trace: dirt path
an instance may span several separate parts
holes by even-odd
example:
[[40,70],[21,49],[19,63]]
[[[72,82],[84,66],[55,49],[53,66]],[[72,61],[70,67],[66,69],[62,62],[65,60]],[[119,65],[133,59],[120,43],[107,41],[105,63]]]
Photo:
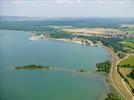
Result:
[[105,47],[109,52],[111,56],[111,63],[112,61],[111,69],[109,77],[111,84],[122,96],[125,100],[134,100],[134,97],[131,92],[127,87],[125,82],[118,73],[117,70],[117,65],[119,61],[119,59],[116,53],[110,48]]
[[128,53],[123,59],[119,59],[118,64],[123,60],[127,59],[130,55],[134,55],[133,53]]

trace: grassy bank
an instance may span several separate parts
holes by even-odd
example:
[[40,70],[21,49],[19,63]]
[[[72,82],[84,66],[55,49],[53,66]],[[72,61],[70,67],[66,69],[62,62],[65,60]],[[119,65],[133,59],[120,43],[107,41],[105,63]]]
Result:
[[119,95],[117,91],[115,91],[115,90],[112,86],[111,89],[111,93],[108,93],[106,98],[104,99],[107,100],[122,100],[122,99]]

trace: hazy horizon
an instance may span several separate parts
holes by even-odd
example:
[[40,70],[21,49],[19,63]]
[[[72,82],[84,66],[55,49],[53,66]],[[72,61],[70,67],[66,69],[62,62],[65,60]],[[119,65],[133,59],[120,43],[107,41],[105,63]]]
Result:
[[0,0],[1,10],[0,16],[16,16],[25,17],[44,18],[74,18],[89,17],[110,18],[134,18],[134,13],[131,12],[134,7],[134,1],[130,0],[116,0],[118,1],[112,0],[73,0],[42,0],[38,1],[32,0],[27,1],[25,0]]

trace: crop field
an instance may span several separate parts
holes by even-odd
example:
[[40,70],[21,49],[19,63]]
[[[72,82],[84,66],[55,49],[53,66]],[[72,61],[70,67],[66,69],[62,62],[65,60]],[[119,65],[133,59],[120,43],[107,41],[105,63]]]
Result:
[[124,42],[121,42],[124,46],[134,49],[134,43],[130,42],[122,41]]
[[129,38],[123,41],[134,43],[134,38]]
[[134,35],[134,24],[124,24],[120,26],[119,30],[125,32],[129,33],[133,33]]
[[64,29],[63,30],[63,31],[73,33],[81,33],[94,34],[98,35],[103,34],[107,32],[119,33],[122,32],[117,29],[103,28],[66,28]]
[[129,86],[130,84],[133,89],[134,87],[134,79],[131,78],[127,76],[133,69],[134,68],[122,68],[120,67],[119,69],[122,74],[126,79],[127,77],[128,82],[129,80]]
[[134,66],[134,55],[129,55],[128,58],[125,59],[120,62],[119,65],[130,64],[132,66]]
[[125,28],[121,28],[119,29],[120,31],[130,33],[134,34],[134,27],[127,27]]

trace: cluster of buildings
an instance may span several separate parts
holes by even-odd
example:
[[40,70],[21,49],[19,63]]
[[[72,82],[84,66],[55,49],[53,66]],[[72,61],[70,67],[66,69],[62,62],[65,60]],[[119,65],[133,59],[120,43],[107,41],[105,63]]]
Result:
[[50,38],[50,35],[47,33],[38,35],[38,34],[33,32],[32,37],[28,38],[31,40],[38,40],[48,38]]
[[120,32],[117,33],[113,32],[107,32],[102,35],[105,36],[113,38],[134,38],[134,34],[132,33]]

